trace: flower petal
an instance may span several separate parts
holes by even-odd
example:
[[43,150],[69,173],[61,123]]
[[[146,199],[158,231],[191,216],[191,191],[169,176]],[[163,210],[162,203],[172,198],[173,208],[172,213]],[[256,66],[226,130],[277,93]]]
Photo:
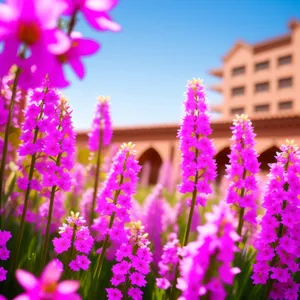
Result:
[[59,55],[65,53],[70,48],[71,44],[70,38],[62,31],[57,29],[49,31],[48,30],[46,37],[47,49],[48,47],[49,52],[55,55]]
[[37,287],[38,283],[38,281],[36,277],[30,273],[24,270],[20,269],[19,268],[16,272],[16,277],[19,283],[26,291],[30,291]]
[[55,261],[53,261],[53,260],[49,262],[43,271],[41,277],[41,281],[44,283],[57,283],[60,278],[62,274],[61,270],[58,267]]
[[100,45],[95,41],[88,39],[79,39],[74,41],[78,42],[78,51],[80,56],[84,56],[91,55],[98,51],[100,47]]
[[99,27],[99,29],[106,30],[110,30],[116,32],[120,31],[121,30],[121,26],[118,23],[114,22],[108,18],[103,16],[101,16],[95,20]]
[[75,292],[79,289],[80,285],[79,281],[73,280],[65,280],[58,284],[57,288],[57,292],[61,294],[70,294]]
[[32,300],[30,296],[24,293],[22,294],[21,294],[17,296],[14,298],[12,299],[15,300]]
[[85,2],[85,6],[89,9],[95,11],[101,12],[105,12],[110,10],[115,6],[117,5],[118,1],[119,0],[104,0],[98,1],[92,0],[88,0]]
[[84,79],[85,71],[84,66],[82,62],[78,58],[74,58],[70,60],[69,59],[69,63],[70,65],[74,71],[82,81],[83,77]]

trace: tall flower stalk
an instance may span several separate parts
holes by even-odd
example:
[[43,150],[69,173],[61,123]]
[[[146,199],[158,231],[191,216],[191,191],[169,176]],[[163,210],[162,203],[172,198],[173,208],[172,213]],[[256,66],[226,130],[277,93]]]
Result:
[[[39,125],[46,119],[44,112],[45,102],[48,91],[48,87],[46,85],[41,89],[35,89],[30,96],[30,103],[27,108],[25,112],[25,121],[22,127],[22,134],[20,138],[23,143],[19,150],[19,157],[30,155],[30,161],[29,172],[27,175],[24,171],[24,176],[19,182],[19,187],[25,190],[24,203],[17,240],[16,247],[16,253],[14,257],[14,269],[18,262],[18,258],[21,245],[22,242],[26,216],[28,207],[29,197],[31,189],[32,183],[36,189],[40,190],[40,185],[36,179],[33,183],[33,178],[35,170],[35,165],[37,158],[38,153],[42,151],[43,143],[41,138],[38,138],[40,132]],[[54,103],[50,101],[47,105],[53,106]],[[53,100],[50,95],[50,99]],[[58,100],[58,96],[56,100]]]
[[238,221],[237,232],[241,237],[244,221],[246,221],[252,225],[256,224],[257,209],[256,196],[258,189],[258,184],[255,176],[256,176],[259,171],[258,155],[254,148],[255,144],[254,138],[255,136],[251,121],[250,121],[246,115],[237,115],[231,128],[233,135],[231,139],[232,143],[231,148],[231,152],[229,156],[230,164],[227,168],[227,176],[230,182],[226,199],[227,203],[234,204],[238,211]]
[[70,269],[75,272],[77,272],[81,269],[83,270],[87,270],[91,262],[88,258],[88,254],[89,254],[92,248],[94,240],[90,234],[89,228],[85,224],[86,221],[79,214],[71,212],[70,216],[66,218],[67,224],[64,223],[59,229],[60,238],[54,238],[53,241],[54,249],[57,254],[61,254],[65,252],[69,252],[67,256],[67,261],[64,263],[69,266],[66,272],[68,275]]
[[225,299],[226,295],[225,285],[229,285],[233,284],[234,275],[241,271],[237,268],[232,267],[232,263],[234,258],[234,252],[238,250],[234,243],[240,239],[235,230],[235,220],[231,210],[225,203],[221,203],[219,206],[215,206],[212,213],[206,213],[207,224],[198,227],[199,235],[197,241],[189,243],[183,250],[183,258],[180,263],[180,277],[177,286],[182,292],[180,299],[184,300],[197,299]]
[[187,246],[194,210],[197,204],[205,206],[206,198],[202,196],[212,194],[211,182],[216,178],[216,164],[214,159],[215,149],[211,141],[208,137],[212,132],[210,125],[210,119],[208,115],[207,108],[206,99],[202,80],[198,79],[194,79],[188,83],[188,89],[186,95],[186,100],[184,104],[185,112],[178,135],[180,142],[180,147],[182,159],[181,165],[182,171],[182,181],[179,190],[182,194],[192,193],[192,198],[190,201],[190,209],[186,228],[182,245]]
[[137,175],[140,169],[140,167],[135,159],[135,152],[133,149],[134,145],[131,143],[121,145],[119,151],[114,158],[111,170],[104,184],[99,196],[97,212],[99,213],[99,218],[95,220],[94,230],[98,230],[104,240],[102,246],[101,253],[98,257],[93,277],[95,279],[100,277],[103,263],[106,251],[109,246],[109,242],[121,244],[126,238],[125,222],[130,221],[129,211],[131,207],[131,196],[135,193],[137,181]]
[[266,210],[261,222],[261,231],[256,241],[255,246],[257,250],[256,262],[253,266],[254,269],[252,277],[254,284],[261,284],[265,285],[265,292],[264,299],[294,299],[298,299],[299,285],[295,280],[295,276],[299,269],[299,249],[300,245],[299,230],[300,221],[299,220],[300,208],[299,203],[300,185],[299,181],[300,171],[300,152],[297,145],[292,141],[288,141],[281,148],[281,152],[277,154],[276,158],[277,162],[272,164],[266,191],[264,197],[263,206]]
[[124,299],[128,299],[129,296],[133,299],[142,299],[143,292],[140,289],[146,285],[145,277],[150,271],[150,264],[152,260],[152,254],[149,247],[150,242],[147,238],[147,233],[144,233],[144,228],[139,220],[138,222],[131,222],[127,233],[128,237],[126,241],[122,244],[116,252],[116,258],[117,264],[114,265],[112,269],[113,273],[113,277],[111,279],[111,283],[115,288],[106,288],[107,295],[109,300],[118,299],[115,297],[120,297],[124,296]]
[[[206,205],[206,196],[212,193],[211,182],[216,178],[216,164],[214,159],[215,149],[211,141],[208,137],[212,132],[210,125],[210,119],[208,115],[205,92],[201,79],[194,79],[188,83],[186,97],[184,105],[185,112],[178,135],[180,142],[180,147],[182,159],[181,165],[182,173],[182,181],[179,190],[182,194],[192,193],[192,198],[188,201],[190,205],[190,209],[182,243],[182,246],[186,246],[188,243],[192,222],[194,212],[196,205]],[[172,288],[172,297],[175,297],[176,289],[175,287],[178,274],[178,263],[177,265]]]
[[101,154],[103,146],[106,147],[110,144],[112,136],[112,129],[110,113],[109,101],[109,97],[100,96],[98,99],[98,103],[96,109],[96,111],[92,126],[92,131],[89,135],[89,143],[88,141],[89,150],[93,153],[97,152],[97,156],[95,176],[93,196],[92,201],[92,205],[90,213],[89,221],[89,225],[92,225],[95,214],[96,199],[97,197],[99,181],[101,160]]
[[60,103],[54,112],[57,118],[52,121],[48,129],[48,135],[45,142],[45,152],[49,157],[50,161],[39,167],[44,170],[43,186],[51,186],[50,195],[48,190],[47,196],[50,196],[49,208],[44,242],[41,259],[41,267],[45,266],[50,236],[50,229],[54,203],[55,193],[60,189],[67,191],[71,190],[72,183],[71,176],[69,172],[74,166],[75,138],[71,117],[71,112],[65,99],[61,97]]
[[[0,213],[2,210],[3,205],[4,207],[4,193],[5,181],[4,179],[6,162],[8,149],[8,145],[11,123],[14,110],[14,106],[16,98],[17,92],[17,87],[20,74],[21,70],[18,67],[15,72],[14,77],[11,96],[9,107],[8,116],[5,129],[4,137],[4,141],[3,145],[1,162],[0,169],[0,177],[1,181],[0,186]],[[0,215],[0,228],[2,225],[2,218]]]

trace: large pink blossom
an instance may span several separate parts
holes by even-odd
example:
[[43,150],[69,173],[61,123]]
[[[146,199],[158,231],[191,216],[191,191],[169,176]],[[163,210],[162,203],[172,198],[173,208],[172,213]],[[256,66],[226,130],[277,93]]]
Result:
[[82,298],[75,292],[79,289],[79,282],[74,280],[66,280],[59,283],[58,282],[62,274],[62,269],[55,260],[48,263],[48,264],[43,271],[39,279],[32,274],[26,271],[21,269],[17,270],[16,275],[17,279],[21,286],[25,289],[25,293],[22,294],[13,299],[16,300],[32,300],[45,299],[62,300],[66,299],[73,300],[78,300]]
[[[83,38],[79,32],[73,32],[71,35],[71,46],[63,52],[58,55],[51,55],[51,53],[46,54],[45,59],[47,61],[49,70],[48,76],[50,81],[53,86],[61,88],[67,87],[69,85],[69,81],[65,77],[63,67],[68,64],[73,70],[75,72],[79,79],[83,79],[85,74],[85,69],[81,59],[84,56],[88,56],[93,54],[97,52],[100,46],[97,42],[90,39]],[[39,70],[36,71],[39,72]]]
[[[60,16],[66,8],[66,3],[55,0],[7,0],[5,4],[0,4],[0,41],[4,41],[4,46],[0,58],[0,75],[5,75],[13,64],[19,65],[23,70],[26,80],[31,80],[31,84],[38,83],[45,75],[48,70],[48,64],[45,58],[45,54],[49,53],[53,55],[59,55],[65,52],[70,46],[70,39],[63,31],[57,28],[58,21]],[[24,59],[20,59],[18,55],[21,49],[27,49]],[[33,65],[39,69],[39,74],[44,76],[31,76],[34,70]]]
[[64,14],[71,15],[78,11],[81,11],[85,18],[88,23],[94,28],[101,31],[105,31],[107,30],[114,31],[118,31],[121,29],[120,25],[114,22],[109,15],[109,11],[113,9],[117,4],[119,0],[100,0],[102,1],[96,0],[64,0],[68,4],[66,10]]

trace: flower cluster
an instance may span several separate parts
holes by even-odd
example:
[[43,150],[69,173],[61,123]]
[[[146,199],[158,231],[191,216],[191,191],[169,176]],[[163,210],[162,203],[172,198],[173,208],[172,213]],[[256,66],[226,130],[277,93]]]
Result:
[[123,144],[113,160],[110,172],[99,194],[97,212],[99,213],[99,217],[94,221],[95,223],[92,228],[98,233],[97,240],[103,240],[107,233],[110,237],[111,241],[119,243],[126,239],[125,223],[130,221],[130,217],[129,213],[131,208],[131,196],[135,193],[137,181],[137,175],[140,169],[135,157],[134,145],[130,143],[126,144]]
[[[49,0],[21,0],[17,2],[8,1],[0,6],[0,16],[6,16],[1,18],[0,27],[0,42],[4,43],[2,52],[0,55],[0,76],[6,75],[10,67],[15,64],[22,69],[20,76],[19,84],[25,88],[34,87],[39,86],[46,75],[54,86],[59,87],[66,87],[69,83],[65,76],[63,69],[65,64],[69,64],[81,80],[84,76],[84,66],[81,60],[81,56],[91,55],[98,51],[99,47],[98,43],[90,39],[83,38],[82,35],[74,31],[77,14],[81,11],[92,26],[96,29],[102,31],[107,30],[120,31],[120,26],[113,22],[108,14],[118,1],[112,0],[103,2],[99,5],[93,4],[93,1]],[[59,25],[59,20],[64,15],[71,15],[71,19],[65,31],[63,31]]]
[[182,250],[181,246],[176,233],[172,233],[169,235],[168,242],[164,245],[163,249],[163,253],[161,257],[161,261],[159,263],[159,275],[162,277],[156,279],[156,284],[159,289],[167,290],[171,285],[175,277],[175,270],[180,258],[180,254]]
[[94,119],[93,118],[92,130],[89,134],[89,138],[88,145],[91,152],[96,152],[99,148],[100,145],[107,146],[110,144],[112,136],[112,125],[110,113],[109,97],[100,96],[98,99],[98,102]]
[[147,234],[144,233],[144,228],[139,221],[137,222],[132,222],[129,231],[129,238],[127,242],[122,244],[116,253],[116,259],[118,263],[112,267],[113,275],[110,283],[117,288],[106,288],[108,299],[113,300],[122,299],[123,295],[121,291],[122,290],[124,294],[129,296],[134,300],[141,300],[143,293],[140,288],[145,286],[146,284],[145,276],[150,272],[150,264],[152,260],[152,254],[149,248],[149,242],[147,238]]
[[[86,221],[78,213],[74,214],[72,211],[70,216],[66,218],[68,224],[64,223],[59,229],[60,238],[54,238],[53,241],[54,249],[57,254],[61,254],[69,250],[71,251],[71,258],[73,259],[69,264],[69,266],[72,270],[76,272],[80,270],[87,270],[91,262],[90,261],[87,256],[90,252],[93,246],[94,240],[90,234],[88,227],[84,226]],[[76,255],[75,260],[74,257],[75,253]]]
[[[201,79],[193,79],[188,85],[188,89],[186,94],[185,109],[185,113],[178,135],[180,142],[180,147],[182,158],[181,166],[182,170],[182,183],[180,186],[180,192],[184,194],[188,192],[192,192],[196,191],[200,194],[207,195],[213,193],[210,184],[216,177],[216,164],[213,158],[215,154],[215,149],[211,141],[208,137],[212,132],[210,125],[210,120],[207,111],[207,107],[204,89]],[[196,199],[196,203],[204,206],[206,201],[205,197],[198,195]]]
[[266,210],[261,222],[261,231],[255,245],[258,251],[254,268],[254,273],[252,277],[254,284],[265,284],[273,281],[270,297],[274,299],[298,299],[298,295],[299,285],[294,280],[294,273],[299,272],[299,256],[300,242],[299,229],[300,223],[299,219],[300,209],[299,203],[300,185],[299,177],[300,175],[300,151],[293,141],[287,141],[287,143],[280,148],[281,152],[276,155],[277,162],[272,164],[269,179],[264,197],[263,206]]
[[[23,142],[19,149],[19,157],[30,156],[34,156],[33,160],[35,164],[36,174],[34,179],[28,179],[31,174],[27,174],[27,168],[23,167],[23,177],[18,178],[18,185],[21,190],[26,190],[29,184],[30,189],[35,190],[49,196],[50,191],[47,189],[56,186],[65,191],[70,190],[72,183],[71,177],[69,172],[72,168],[74,164],[75,142],[75,133],[73,129],[70,110],[66,101],[58,94],[56,90],[45,87],[42,89],[39,88],[34,90],[30,98],[30,104],[25,113],[25,121],[22,128],[21,141]],[[41,182],[38,178],[41,177]]]
[[177,286],[182,292],[181,299],[185,300],[190,299],[197,299],[201,296],[208,295],[210,299],[226,299],[226,293],[224,285],[233,283],[234,275],[239,272],[239,268],[232,268],[231,264],[234,258],[234,253],[236,250],[235,242],[239,240],[239,237],[235,231],[235,219],[229,207],[224,203],[220,203],[219,207],[214,205],[212,213],[206,213],[207,224],[198,227],[199,234],[197,242],[190,242],[182,251],[183,258],[180,262],[180,272],[181,276],[178,280]]
[[32,274],[24,270],[18,269],[16,272],[16,277],[20,285],[25,289],[25,293],[22,294],[16,297],[15,300],[20,299],[59,299],[80,300],[81,298],[76,292],[80,287],[79,281],[69,280],[58,282],[63,272],[61,265],[55,260],[51,260],[47,265],[43,271],[39,279]]
[[[10,232],[8,231],[4,231],[0,230],[0,260],[4,261],[8,259],[10,255],[10,251],[7,249],[6,245],[8,241],[12,236]],[[0,282],[6,280],[6,278],[7,270],[6,270],[2,267],[0,267]]]
[[233,127],[231,128],[233,135],[231,139],[232,142],[231,147],[231,152],[229,156],[230,164],[227,168],[227,176],[230,181],[227,198],[226,199],[227,203],[232,203],[245,210],[244,219],[245,220],[252,224],[256,223],[257,208],[256,197],[258,190],[258,184],[255,176],[259,171],[258,155],[254,148],[255,144],[254,138],[255,136],[251,122],[246,115],[237,115],[235,120],[233,122]]

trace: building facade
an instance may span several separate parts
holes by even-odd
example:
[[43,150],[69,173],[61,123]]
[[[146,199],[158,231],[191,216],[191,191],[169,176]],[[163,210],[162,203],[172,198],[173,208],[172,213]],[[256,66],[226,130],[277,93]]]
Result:
[[214,111],[219,112],[222,119],[231,119],[236,114],[246,113],[249,117],[268,116],[279,116],[288,113],[300,113],[300,22],[295,20],[289,23],[289,33],[279,37],[251,45],[239,40],[223,58],[223,66],[216,69],[210,70],[210,74],[220,78],[221,82],[211,87],[212,90],[223,93],[223,104],[212,107]]
[[[217,150],[216,159],[218,168],[219,180],[225,172],[225,166],[228,162],[231,132],[230,127],[235,114],[247,113],[252,121],[255,128],[257,145],[256,149],[260,155],[261,169],[267,173],[269,163],[274,162],[274,156],[286,139],[293,139],[300,146],[300,21],[290,21],[289,26],[289,34],[253,45],[242,42],[237,42],[223,59],[223,67],[211,70],[210,73],[222,79],[221,83],[210,88],[223,94],[223,104],[212,106],[212,110],[220,112],[220,118],[213,121],[212,126],[213,132],[212,137]],[[180,180],[179,164],[181,160],[177,135],[179,124],[161,124],[159,125],[123,127],[114,128],[113,143],[118,144],[131,141],[136,144],[137,156],[142,166],[147,166],[144,170],[149,169],[148,184],[155,184],[158,180],[160,171],[165,163],[170,165],[169,178],[174,184]],[[86,147],[88,139],[87,132],[78,132],[77,143],[79,147]]]

